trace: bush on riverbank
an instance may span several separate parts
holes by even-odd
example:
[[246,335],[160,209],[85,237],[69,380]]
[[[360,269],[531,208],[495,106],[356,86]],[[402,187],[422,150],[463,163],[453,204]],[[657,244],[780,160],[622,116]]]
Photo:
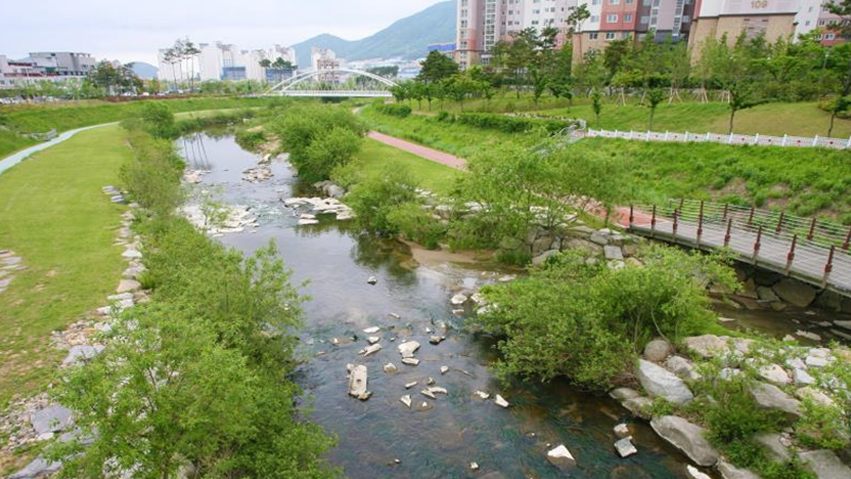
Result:
[[416,192],[416,184],[410,174],[406,170],[386,168],[378,174],[370,175],[356,183],[346,198],[346,202],[356,214],[356,222],[359,227],[370,232],[386,235],[394,235],[399,233],[399,225],[391,221],[391,214],[411,203],[417,206],[421,204]]
[[[179,176],[183,164],[172,161],[174,151],[169,143],[154,139],[139,130],[132,132],[135,158],[123,180],[134,198],[143,200],[156,215],[141,218],[135,226],[143,235],[145,272],[139,280],[152,289],[151,301],[124,312],[108,334],[107,348],[99,357],[71,371],[56,393],[61,402],[76,411],[76,424],[82,430],[75,440],[52,449],[53,458],[67,457],[63,477],[102,477],[105,463],[143,477],[176,477],[179,470],[192,470],[197,477],[329,478],[339,475],[321,458],[333,443],[319,428],[304,421],[293,406],[303,392],[290,378],[295,364],[292,354],[294,339],[288,331],[301,325],[301,296],[289,281],[289,273],[270,246],[248,259],[210,239],[174,213],[174,199],[180,187]],[[164,170],[156,176],[152,170]]]
[[675,341],[688,335],[701,333],[714,324],[715,317],[704,287],[694,280],[695,273],[732,288],[736,283],[734,273],[717,257],[688,254],[672,248],[652,247],[642,256],[643,266],[626,266],[620,269],[607,268],[605,264],[587,264],[582,253],[572,252],[551,258],[544,269],[533,271],[529,277],[511,283],[486,288],[483,293],[491,305],[477,317],[485,331],[502,337],[498,347],[503,355],[497,366],[501,374],[515,374],[547,380],[562,375],[586,387],[603,388],[615,383],[631,366],[644,345],[656,335]]
[[281,150],[289,153],[289,160],[298,171],[300,177],[310,182],[328,180],[334,168],[349,163],[361,146],[362,138],[366,131],[365,127],[350,111],[340,108],[317,106],[302,106],[287,110],[281,119],[272,126],[273,131],[281,141]]

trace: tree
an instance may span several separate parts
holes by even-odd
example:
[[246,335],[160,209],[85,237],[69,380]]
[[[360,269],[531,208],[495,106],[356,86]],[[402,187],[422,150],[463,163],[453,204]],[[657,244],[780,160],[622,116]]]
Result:
[[407,83],[400,83],[390,88],[390,92],[393,96],[396,102],[401,104],[407,99],[409,98],[409,88]]
[[188,37],[187,37],[183,43],[183,47],[182,52],[184,58],[189,62],[190,66],[190,91],[194,91],[195,69],[195,62],[196,58],[201,52]]
[[707,43],[706,47],[712,49],[704,52],[709,58],[714,79],[729,96],[730,117],[729,122],[729,133],[733,133],[735,116],[738,111],[756,106],[764,101],[758,95],[761,84],[762,70],[755,60],[761,53],[761,38],[747,40],[743,31],[732,48],[727,43],[726,34],[718,43]]
[[132,64],[121,65],[117,66],[110,62],[102,61],[89,73],[87,79],[95,86],[104,89],[110,95],[114,95],[129,92],[134,92],[142,89],[144,85],[142,81],[133,71]]
[[661,88],[654,88],[649,91],[647,95],[650,109],[650,115],[649,119],[648,130],[652,131],[654,118],[656,109],[659,104],[664,98],[664,93]]
[[602,111],[602,96],[598,90],[594,90],[591,97],[592,101],[592,108],[594,112],[595,116],[596,123],[598,128],[600,128],[600,115]]
[[546,90],[550,82],[549,76],[543,71],[537,67],[531,68],[530,74],[533,88],[534,102],[536,107],[541,97]]
[[451,59],[437,51],[431,51],[425,60],[421,64],[421,71],[417,78],[422,81],[428,83],[433,83],[438,82],[457,74],[460,66]]
[[458,74],[450,78],[444,80],[443,84],[446,92],[451,98],[460,104],[462,111],[464,108],[464,101],[471,93],[475,92],[479,84],[468,76],[470,75]]
[[145,129],[150,135],[156,138],[165,139],[171,138],[175,133],[175,122],[174,115],[167,104],[159,102],[150,102],[145,104],[142,111],[141,119]]
[[591,14],[586,3],[582,3],[576,7],[569,7],[569,13],[565,21],[568,26],[568,37],[572,39],[573,35],[580,32],[579,39],[579,51],[582,52],[582,45],[581,26],[583,22],[590,18]]

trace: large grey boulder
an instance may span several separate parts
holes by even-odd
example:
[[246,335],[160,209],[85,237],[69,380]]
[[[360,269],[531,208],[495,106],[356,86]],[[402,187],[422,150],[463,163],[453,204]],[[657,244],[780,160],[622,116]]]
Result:
[[717,469],[723,479],[762,479],[758,476],[749,470],[738,468],[731,464],[723,460],[720,460],[717,465]]
[[768,409],[775,409],[784,413],[792,419],[796,419],[802,416],[800,409],[800,402],[773,385],[764,383],[759,383],[750,390],[752,394],[759,406]]
[[646,391],[656,397],[661,397],[675,404],[683,404],[689,402],[694,399],[693,394],[682,380],[674,374],[660,366],[645,360],[639,359],[635,371],[636,376]]
[[604,252],[606,260],[624,260],[624,257],[621,248],[614,246],[604,246]]
[[719,454],[704,437],[704,429],[682,418],[674,416],[665,416],[652,419],[650,424],[654,431],[661,437],[679,449],[698,465],[707,467],[715,465],[719,458]]
[[816,451],[804,452],[800,453],[800,457],[810,468],[816,475],[818,479],[846,479],[851,478],[851,468],[843,464],[836,454],[828,450],[818,450]]
[[59,432],[64,430],[73,423],[72,412],[68,409],[62,406],[54,404],[33,413],[30,418],[31,424],[37,435],[41,435],[46,433]]
[[647,420],[652,419],[652,414],[650,413],[654,401],[646,397],[636,397],[638,398],[633,398],[623,401],[622,405],[635,416]]
[[609,392],[610,397],[617,400],[625,400],[632,399],[640,397],[640,394],[636,391],[629,388],[622,387],[614,389]]
[[799,281],[789,278],[785,278],[773,286],[773,289],[779,298],[786,302],[799,307],[807,307],[815,300],[817,293],[816,289]]
[[647,343],[644,352],[644,356],[648,361],[657,362],[663,362],[671,353],[672,349],[670,343],[662,339],[655,339]]
[[62,465],[60,462],[50,462],[40,456],[39,456],[22,469],[6,478],[9,479],[37,479],[46,477],[58,471]]
[[715,335],[705,335],[686,338],[683,342],[687,349],[696,354],[704,358],[710,358],[725,354],[729,351],[729,347],[727,341]]

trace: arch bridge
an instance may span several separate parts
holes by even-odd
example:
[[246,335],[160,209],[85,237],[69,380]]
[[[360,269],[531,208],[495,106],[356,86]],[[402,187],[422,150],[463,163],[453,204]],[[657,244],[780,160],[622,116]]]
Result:
[[264,96],[317,97],[352,97],[375,98],[388,98],[392,97],[390,89],[398,85],[393,81],[372,73],[346,68],[337,68],[333,69],[325,69],[302,73],[280,82],[264,92]]

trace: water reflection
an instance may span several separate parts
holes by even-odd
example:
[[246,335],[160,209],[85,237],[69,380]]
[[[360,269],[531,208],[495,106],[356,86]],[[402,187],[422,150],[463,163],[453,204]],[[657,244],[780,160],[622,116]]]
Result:
[[[224,236],[222,241],[249,254],[273,241],[293,273],[293,282],[310,281],[303,291],[313,298],[305,305],[306,327],[301,333],[303,355],[312,358],[299,372],[299,379],[311,396],[312,419],[339,437],[339,444],[328,457],[351,478],[405,477],[419,478],[514,477],[557,478],[686,478],[683,456],[662,443],[644,423],[633,425],[639,454],[624,460],[615,456],[613,426],[627,417],[624,410],[608,397],[582,392],[562,380],[547,384],[511,382],[502,385],[493,377],[494,341],[462,332],[465,319],[453,315],[449,299],[456,291],[473,288],[495,281],[500,272],[453,264],[418,266],[412,262],[409,248],[401,243],[360,234],[349,226],[325,219],[315,226],[299,227],[291,211],[284,208],[278,198],[311,193],[309,185],[299,184],[284,161],[273,161],[274,178],[259,185],[241,181],[243,171],[256,165],[258,157],[240,149],[230,137],[215,138],[201,134],[195,141],[203,142],[210,171],[200,187],[222,186],[225,201],[251,206],[261,221],[256,231]],[[366,364],[373,397],[365,403],[347,396],[346,363]],[[546,450],[563,442],[577,458],[579,466],[563,473],[546,462]],[[421,342],[418,367],[402,365],[396,346],[408,338]],[[363,328],[379,326],[383,350],[365,359],[356,353],[366,345]],[[433,401],[419,393],[429,376],[450,393]],[[476,398],[476,390],[500,393],[512,404],[507,410]],[[447,339],[438,346],[428,344],[429,331],[441,322],[448,325]],[[424,413],[404,406],[398,398],[410,393],[417,405],[425,400],[433,407]],[[392,361],[400,370],[395,374],[383,374],[381,366]],[[468,469],[471,460],[482,466],[478,473]],[[404,384],[418,380],[418,387],[406,391]],[[374,286],[366,282],[371,275],[379,280]],[[440,366],[448,366],[451,370],[442,376]],[[340,345],[331,345],[334,337]]]

